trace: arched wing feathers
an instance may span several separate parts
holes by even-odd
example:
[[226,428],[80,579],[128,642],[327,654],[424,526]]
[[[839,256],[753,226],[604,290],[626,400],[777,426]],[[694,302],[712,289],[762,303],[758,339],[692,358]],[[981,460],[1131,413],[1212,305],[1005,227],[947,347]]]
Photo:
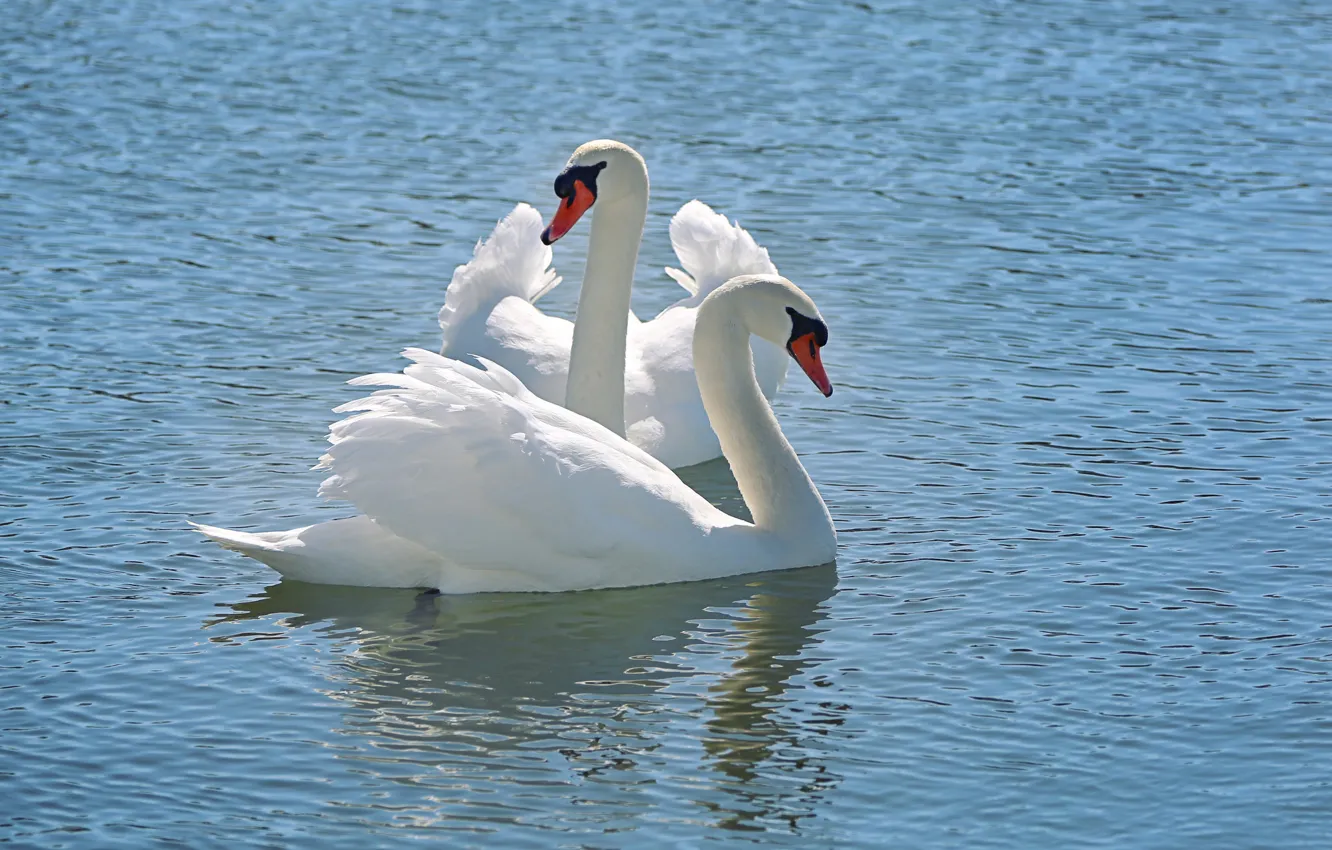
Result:
[[561,281],[551,266],[553,250],[540,241],[543,223],[540,213],[528,204],[521,203],[496,225],[489,238],[476,244],[472,260],[456,268],[445,295],[445,302],[439,313],[444,349],[448,348],[461,325],[478,310],[509,296],[516,296],[533,303]]
[[641,556],[643,550],[706,520],[714,509],[658,461],[597,424],[532,395],[511,374],[490,362],[482,369],[416,348],[403,352],[414,363],[401,373],[369,375],[351,383],[387,387],[336,409],[352,415],[331,426],[330,447],[319,466],[333,473],[320,485],[321,496],[346,499],[395,534],[472,568],[529,568],[547,562]]
[[670,226],[671,243],[685,271],[667,267],[665,272],[699,300],[732,277],[743,274],[777,274],[777,269],[770,259],[766,249],[758,245],[746,230],[717,213],[702,201],[692,200],[680,209],[672,219]]

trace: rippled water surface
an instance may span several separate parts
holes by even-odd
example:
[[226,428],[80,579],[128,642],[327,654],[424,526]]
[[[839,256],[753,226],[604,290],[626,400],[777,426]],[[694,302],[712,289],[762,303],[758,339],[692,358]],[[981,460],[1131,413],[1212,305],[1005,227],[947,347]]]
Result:
[[[1323,847],[1332,828],[1332,439],[1332,13],[1324,3],[1119,2],[515,3],[8,0],[0,29],[0,837],[30,847],[370,847],[432,837],[451,847],[880,846],[912,847]],[[550,181],[576,144],[602,135],[635,144],[651,166],[653,196],[634,303],[644,316],[677,298],[665,225],[681,203],[698,196],[746,225],[821,306],[833,333],[824,357],[838,392],[827,401],[794,375],[776,411],[831,507],[841,544],[837,567],[595,594],[450,598],[302,586],[197,537],[186,520],[274,530],[351,513],[316,499],[316,462],[333,406],[357,396],[344,379],[400,366],[401,347],[438,344],[434,317],[452,268],[517,200],[553,210]],[[555,247],[564,281],[545,306],[570,314],[586,248],[586,227]],[[691,471],[705,494],[734,505],[724,465]]]

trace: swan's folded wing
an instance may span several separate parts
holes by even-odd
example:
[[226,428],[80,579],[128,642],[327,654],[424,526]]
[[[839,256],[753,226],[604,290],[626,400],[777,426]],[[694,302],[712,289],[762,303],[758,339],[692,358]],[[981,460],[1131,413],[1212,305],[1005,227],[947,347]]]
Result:
[[596,424],[536,398],[511,375],[490,363],[486,371],[419,350],[404,353],[417,362],[399,374],[368,376],[353,383],[387,385],[391,387],[338,409],[359,412],[331,427],[331,448],[319,464],[333,473],[321,486],[321,495],[346,499],[397,535],[474,569],[532,569],[545,562],[569,563],[582,559],[632,559],[713,518],[716,510],[652,457]]
[[699,200],[691,200],[676,213],[670,224],[671,243],[685,271],[667,268],[667,273],[698,300],[734,276],[745,274],[777,274],[778,270],[769,258],[767,250],[757,244],[749,233]]
[[448,351],[462,325],[478,310],[493,304],[507,296],[516,296],[533,303],[561,281],[551,267],[552,249],[540,240],[543,223],[540,213],[528,204],[521,203],[496,225],[488,239],[477,244],[471,261],[456,268],[446,292],[445,302],[439,313],[439,322],[443,335],[443,350]]

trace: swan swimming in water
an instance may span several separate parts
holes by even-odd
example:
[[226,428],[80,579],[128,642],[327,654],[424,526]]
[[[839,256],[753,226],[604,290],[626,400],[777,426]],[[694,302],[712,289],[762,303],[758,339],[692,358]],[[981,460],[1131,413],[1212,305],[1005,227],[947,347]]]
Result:
[[[631,289],[648,206],[649,183],[646,165],[639,153],[618,141],[600,140],[580,145],[554,183],[561,206],[544,232],[540,215],[532,207],[520,203],[478,248],[472,261],[456,269],[439,316],[445,356],[486,358],[512,372],[533,394],[596,420],[675,469],[719,457],[722,448],[708,421],[695,380],[691,340],[698,306],[713,289],[738,274],[778,274],[767,253],[747,232],[697,200],[685,204],[670,222],[671,241],[684,271],[668,268],[666,272],[691,294],[644,323],[630,313]],[[533,303],[558,283],[547,246],[563,236],[590,210],[592,219],[587,261],[575,323],[545,314]],[[764,396],[772,399],[784,379],[788,360],[780,347],[756,338],[753,344],[756,373]]]
[[481,368],[416,348],[404,353],[414,363],[399,373],[354,378],[353,385],[388,387],[336,409],[352,415],[331,426],[330,448],[319,465],[331,473],[319,489],[323,496],[350,500],[364,515],[280,532],[250,533],[199,525],[198,529],[222,545],[258,559],[290,579],[333,584],[436,588],[442,592],[561,591],[677,582],[830,563],[836,558],[836,537],[827,507],[789,444],[759,387],[749,342],[751,334],[786,349],[825,396],[833,392],[819,357],[829,332],[815,305],[798,287],[778,275],[742,275],[713,290],[698,307],[691,348],[702,402],[754,522],[726,515],[682,482],[667,466],[597,421],[537,397],[507,370],[484,360]]

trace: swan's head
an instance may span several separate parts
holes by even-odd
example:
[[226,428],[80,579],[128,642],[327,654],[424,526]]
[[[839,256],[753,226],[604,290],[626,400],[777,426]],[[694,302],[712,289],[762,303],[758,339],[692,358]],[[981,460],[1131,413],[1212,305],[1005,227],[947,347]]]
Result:
[[582,145],[574,152],[565,168],[555,179],[554,189],[561,202],[549,225],[542,233],[542,243],[549,245],[565,235],[595,203],[613,204],[624,198],[639,194],[645,198],[648,186],[647,169],[642,157],[628,145],[612,140],[596,140]]
[[743,324],[754,334],[779,346],[783,346],[825,397],[832,394],[833,388],[821,360],[820,350],[828,342],[828,328],[815,304],[806,294],[790,281],[778,275],[744,275],[733,278],[709,296],[704,303],[728,291]]

